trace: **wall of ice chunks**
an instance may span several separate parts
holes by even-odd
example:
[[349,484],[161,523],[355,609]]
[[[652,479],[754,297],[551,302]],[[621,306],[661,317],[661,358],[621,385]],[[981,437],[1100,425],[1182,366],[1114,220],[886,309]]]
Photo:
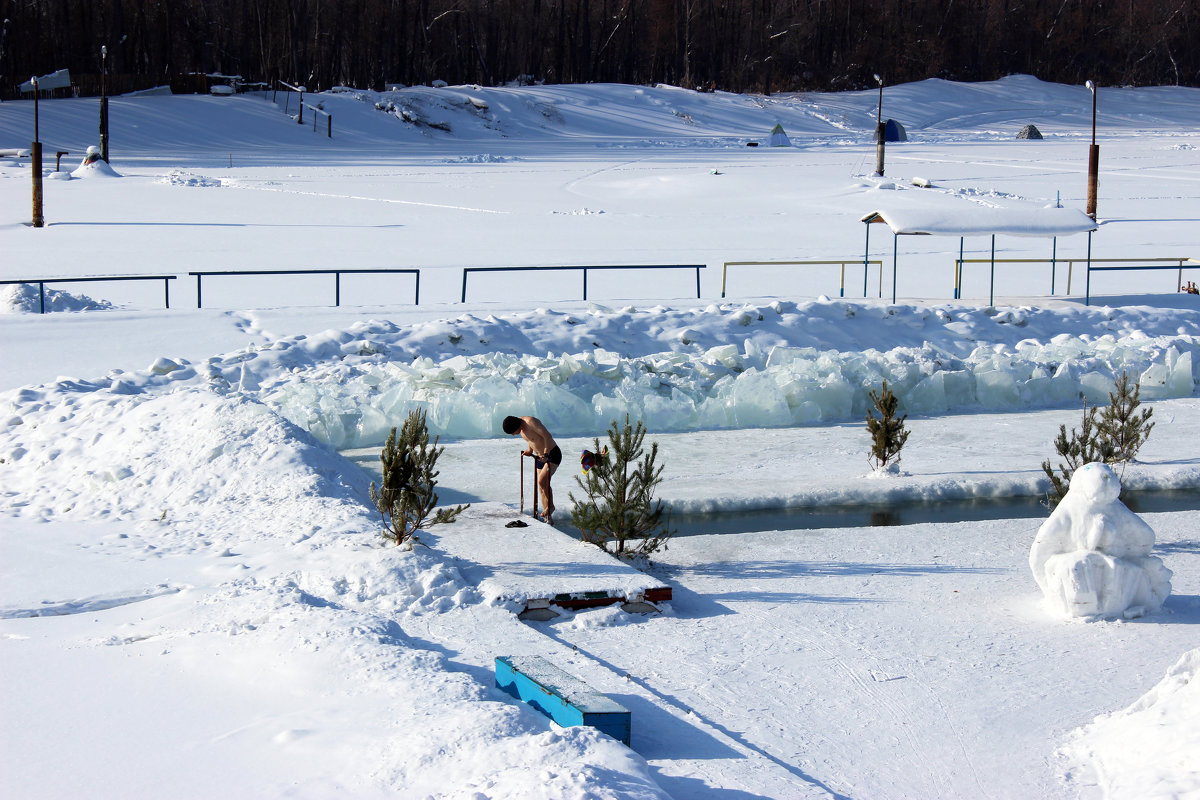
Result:
[[557,435],[602,437],[609,421],[629,414],[655,432],[679,432],[704,429],[790,426],[863,420],[871,391],[886,379],[909,415],[1079,406],[1085,397],[1090,404],[1106,404],[1115,379],[1123,370],[1139,377],[1143,401],[1193,395],[1200,342],[1189,336],[1165,346],[1154,338],[1080,337],[1064,334],[1049,341],[978,345],[967,356],[956,356],[932,345],[852,352],[788,346],[763,349],[752,340],[712,347],[701,353],[669,352],[626,358],[602,349],[581,353],[539,356],[498,353],[459,355],[439,361],[419,356],[406,363],[384,360],[297,369],[259,394],[262,400],[336,449],[377,445],[414,408],[425,407],[431,431],[446,437],[473,438],[500,436],[500,422],[507,414],[532,414],[543,419]]

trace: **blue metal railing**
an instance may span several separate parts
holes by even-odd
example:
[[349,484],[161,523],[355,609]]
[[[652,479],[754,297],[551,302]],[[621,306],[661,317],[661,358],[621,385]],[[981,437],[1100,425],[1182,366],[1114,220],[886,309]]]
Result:
[[164,281],[164,307],[170,309],[169,294],[169,282],[177,277],[173,275],[146,275],[144,276],[93,276],[66,278],[1,280],[0,284],[9,285],[15,284],[38,285],[39,289],[39,313],[45,313],[45,284],[95,282],[134,281],[159,280]]
[[340,306],[341,292],[341,275],[346,274],[411,274],[415,276],[414,304],[419,306],[420,282],[420,270],[409,268],[374,268],[370,269],[316,269],[294,270],[235,270],[213,271],[193,271],[188,274],[196,277],[196,296],[197,308],[202,308],[202,278],[208,276],[269,276],[331,274],[335,276],[335,306]]

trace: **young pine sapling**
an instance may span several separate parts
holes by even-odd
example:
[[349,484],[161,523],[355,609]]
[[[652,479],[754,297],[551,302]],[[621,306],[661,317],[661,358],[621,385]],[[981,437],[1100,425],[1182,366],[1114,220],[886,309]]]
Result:
[[[438,473],[435,464],[445,447],[437,447],[437,436],[430,445],[424,409],[411,411],[397,435],[397,428],[392,428],[380,457],[382,464],[382,479],[379,489],[373,481],[370,486],[370,498],[380,513],[384,526],[384,536],[399,545],[410,539],[417,529],[421,528],[437,504],[438,496],[434,490]],[[450,523],[469,506],[460,505],[453,508],[438,509],[429,524]]]
[[1087,463],[1096,462],[1111,464],[1130,462],[1147,439],[1154,423],[1149,421],[1153,409],[1143,409],[1139,414],[1140,383],[1134,381],[1132,388],[1126,372],[1116,382],[1109,396],[1111,405],[1102,410],[1084,405],[1081,429],[1077,431],[1073,428],[1068,436],[1065,424],[1060,426],[1060,432],[1054,443],[1056,452],[1067,462],[1059,464],[1057,472],[1052,468],[1049,460],[1042,462],[1042,469],[1050,479],[1051,486],[1046,499],[1051,510],[1064,498],[1069,487],[1070,479],[1075,470]]
[[1128,373],[1123,373],[1114,386],[1115,391],[1109,394],[1110,405],[1101,411],[1098,426],[1098,434],[1110,443],[1111,450],[1106,463],[1119,463],[1132,461],[1148,437],[1154,423],[1149,421],[1154,409],[1144,408],[1139,414],[1137,410],[1140,405],[1140,382],[1135,381],[1131,387]]
[[867,429],[872,438],[870,461],[875,471],[886,472],[898,470],[900,452],[910,434],[903,425],[907,415],[896,416],[899,400],[891,391],[884,379],[880,393],[872,390],[869,393],[874,409],[880,416],[876,418],[872,409],[868,409],[866,417]]
[[612,421],[608,433],[610,446],[602,451],[598,438],[594,439],[595,461],[583,478],[576,476],[577,485],[587,494],[582,500],[569,495],[574,505],[571,514],[572,522],[580,531],[584,540],[618,556],[647,556],[665,546],[673,531],[669,530],[669,516],[662,502],[653,498],[653,491],[661,481],[662,466],[655,466],[658,444],[652,441],[649,453],[644,453],[642,446],[646,431],[640,420],[633,427],[627,414],[623,427]]

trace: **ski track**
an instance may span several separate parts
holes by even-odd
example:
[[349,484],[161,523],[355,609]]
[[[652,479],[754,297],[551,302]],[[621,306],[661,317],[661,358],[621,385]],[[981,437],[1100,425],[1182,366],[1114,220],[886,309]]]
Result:
[[[653,672],[640,677],[623,670],[611,661],[547,627],[543,633],[564,646],[568,646],[616,676],[623,675],[629,684],[640,689],[643,697],[689,726],[700,726],[705,733],[721,741],[743,756],[763,762],[784,773],[780,779],[794,789],[797,778],[810,789],[835,798],[843,798],[817,778],[804,771],[802,767],[785,759],[716,721],[721,707],[714,708],[711,703],[704,709],[686,703],[654,684],[661,684],[664,678],[672,677]],[[682,761],[689,763],[692,772],[703,772],[712,786],[715,781],[716,787],[730,788],[720,779],[721,770],[708,770],[692,759],[664,759],[659,766]],[[655,764],[655,759],[647,758],[648,763]]]
[[[863,649],[861,643],[852,643],[836,631],[827,628],[820,631],[820,636],[827,640],[831,639],[844,646],[835,650],[823,643],[817,636],[807,633],[802,626],[783,628],[769,614],[755,608],[753,603],[730,603],[736,607],[739,614],[753,619],[759,627],[772,629],[779,638],[795,646],[796,650],[815,650],[825,655],[836,667],[837,673],[849,681],[840,683],[842,687],[850,689],[861,699],[851,702],[856,707],[882,710],[889,722],[889,729],[902,734],[913,756],[912,760],[926,776],[929,785],[923,794],[930,797],[952,797],[955,793],[946,776],[955,772],[954,765],[947,764],[923,746],[908,722],[905,707],[892,699],[892,693],[881,691],[880,687],[890,682],[880,683],[872,676],[885,673],[876,655]],[[842,654],[853,649],[855,662],[851,662]],[[950,727],[957,737],[957,732],[951,723]],[[847,787],[854,794],[854,787]]]
[[252,191],[269,192],[327,199],[351,200],[402,205],[497,215],[511,215],[512,211],[478,208],[466,206],[443,204],[387,198],[294,190],[267,187],[237,186]]
[[174,587],[166,585],[137,594],[86,598],[58,602],[50,601],[43,601],[42,605],[30,608],[0,609],[0,619],[9,619],[72,615],[97,612],[132,604],[180,592],[184,587]]

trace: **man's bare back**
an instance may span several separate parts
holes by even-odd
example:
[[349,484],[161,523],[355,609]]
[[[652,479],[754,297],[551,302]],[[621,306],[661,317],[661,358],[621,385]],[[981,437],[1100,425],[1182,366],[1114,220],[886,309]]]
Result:
[[519,432],[522,437],[530,446],[530,455],[544,457],[557,446],[553,437],[540,420],[532,416],[521,416],[522,425]]

